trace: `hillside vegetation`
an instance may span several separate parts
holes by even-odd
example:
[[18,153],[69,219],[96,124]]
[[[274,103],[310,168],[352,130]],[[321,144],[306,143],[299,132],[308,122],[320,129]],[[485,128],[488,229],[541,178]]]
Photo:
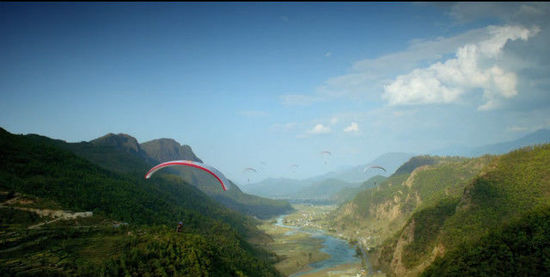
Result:
[[340,204],[352,200],[359,192],[375,187],[382,182],[388,177],[380,176],[382,175],[377,175],[373,177],[362,183],[359,187],[351,187],[344,188],[330,196],[330,200]]
[[[121,275],[140,275],[153,272],[158,275],[211,276],[229,275],[274,276],[279,275],[269,261],[273,256],[250,245],[247,240],[269,239],[256,228],[254,221],[218,204],[195,187],[169,175],[159,175],[148,181],[144,180],[142,172],[136,176],[129,171],[125,173],[110,171],[74,154],[65,147],[59,147],[61,142],[38,136],[13,135],[0,129],[0,190],[2,194],[0,241],[0,275],[19,274],[33,276],[39,273],[46,275],[109,275],[116,272]],[[88,218],[56,221],[49,224],[50,219],[37,216],[34,211],[21,209],[27,205],[34,209],[58,209],[62,211],[82,212],[87,211],[93,212],[93,216]],[[174,229],[177,221],[183,221],[185,226],[182,233],[175,234]],[[30,200],[10,203],[21,194]],[[124,222],[123,227],[113,227],[116,222]],[[97,149],[87,143],[82,143],[90,149]],[[113,157],[127,157],[118,152]],[[48,223],[36,228],[32,226],[40,223]]]
[[446,157],[418,156],[412,158],[407,162],[397,169],[395,173],[374,187],[361,191],[350,201],[342,205],[333,215],[333,223],[337,232],[359,241],[366,247],[373,248],[402,228],[415,210],[435,205],[442,198],[458,198],[465,187],[493,157],[487,156],[472,159],[457,157]]
[[548,224],[537,220],[547,220],[550,195],[550,144],[523,148],[494,158],[458,193],[444,194],[440,191],[433,192],[432,204],[422,206],[408,219],[406,224],[380,246],[377,252],[377,266],[383,269],[391,275],[400,276],[415,276],[421,274],[427,267],[426,276],[457,276],[469,271],[473,275],[502,276],[541,276],[536,273],[548,272],[548,243],[550,239],[548,231]]
[[[171,139],[162,139],[154,140],[141,144],[134,138],[125,134],[115,134],[111,133],[90,142],[70,143],[37,135],[28,135],[24,137],[37,143],[43,143],[67,150],[111,172],[115,172],[124,175],[130,175],[134,178],[142,178],[149,169],[159,163],[171,160],[190,160],[202,162],[192,151],[188,145],[182,145]],[[199,170],[183,168],[168,168],[154,175],[163,175],[175,182],[183,182],[169,173],[183,177],[183,181],[196,187],[218,202],[225,206],[244,214],[261,218],[267,218],[292,211],[290,204],[286,201],[265,198],[243,193],[237,186],[233,185],[231,190],[225,191],[220,190],[219,184],[208,175]]]
[[488,235],[483,236],[480,240],[466,243],[450,251],[442,257],[438,257],[431,266],[424,271],[421,276],[546,276],[550,270],[550,208],[538,208],[528,212],[525,216],[514,222],[507,224],[504,228],[491,231]]

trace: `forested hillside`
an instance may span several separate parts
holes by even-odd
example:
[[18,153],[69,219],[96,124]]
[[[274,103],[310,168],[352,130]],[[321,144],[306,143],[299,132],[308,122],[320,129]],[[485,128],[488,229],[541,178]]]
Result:
[[[417,276],[437,258],[437,262],[425,273],[430,276],[454,275],[458,272],[469,272],[475,275],[485,272],[490,276],[538,276],[537,272],[548,272],[548,243],[550,239],[546,224],[535,221],[547,218],[550,199],[550,144],[523,148],[494,158],[461,190],[451,193],[439,190],[433,192],[432,200],[419,207],[407,220],[406,224],[385,241],[378,249],[375,264],[391,275],[400,276]],[[505,267],[502,261],[508,261]]]
[[443,197],[458,197],[464,188],[481,170],[493,157],[487,156],[473,159],[456,157],[418,156],[412,158],[396,170],[394,174],[381,182],[375,187],[361,191],[350,201],[342,205],[333,215],[333,224],[337,232],[356,239],[365,245],[370,247],[378,245],[402,227],[414,211],[420,208],[433,205]]
[[[115,134],[111,133],[90,142],[70,143],[37,135],[27,135],[26,137],[37,142],[47,143],[70,151],[109,171],[113,171],[126,175],[143,177],[148,170],[156,164],[174,159],[179,160],[185,159],[202,162],[186,144],[182,146],[174,140],[168,139],[158,139],[141,144],[134,138],[126,134]],[[207,174],[195,169],[179,168],[170,168],[162,171],[165,175],[170,173],[182,176],[184,181],[195,186],[218,202],[232,209],[247,215],[265,218],[292,211],[291,205],[287,201],[273,200],[244,193],[234,184],[233,189],[226,191],[221,191],[217,183]]]
[[[0,133],[0,189],[3,193],[2,202],[0,260],[3,276],[18,273],[32,275],[42,271],[51,274],[73,274],[77,272],[84,274],[97,275],[115,272],[141,275],[145,272],[170,272],[189,276],[225,274],[232,275],[278,275],[267,259],[272,256],[251,246],[245,239],[267,239],[254,225],[254,221],[218,204],[193,186],[182,182],[180,178],[160,175],[146,182],[141,173],[137,175],[110,171],[72,153],[60,147],[50,139],[38,136],[13,135],[2,129]],[[46,220],[35,215],[36,211],[28,208],[77,212],[84,211],[94,212],[91,218],[60,221],[37,228],[30,228],[37,223]],[[185,226],[182,233],[174,234],[175,224],[182,220]],[[124,230],[112,226],[113,222],[123,222]],[[89,259],[90,253],[98,249],[102,254]],[[33,200],[27,201],[17,201],[22,196]],[[172,267],[163,266],[168,260]],[[16,200],[14,205],[7,203]]]

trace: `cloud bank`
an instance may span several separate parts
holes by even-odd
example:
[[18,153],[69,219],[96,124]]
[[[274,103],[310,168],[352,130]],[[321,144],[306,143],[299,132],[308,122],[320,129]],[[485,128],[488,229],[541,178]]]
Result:
[[481,90],[485,103],[478,107],[479,110],[489,110],[498,107],[501,99],[515,97],[518,93],[516,88],[517,82],[516,73],[507,71],[499,65],[499,57],[503,54],[503,49],[508,41],[521,40],[525,41],[539,32],[539,27],[529,29],[519,26],[490,26],[485,29],[489,37],[476,43],[466,44],[458,49],[454,58],[448,60],[443,63],[439,62],[433,64],[427,68],[415,69],[410,73],[398,76],[394,81],[384,87],[382,98],[388,102],[390,106],[397,105],[409,105],[450,103],[458,101],[461,96],[471,91]]

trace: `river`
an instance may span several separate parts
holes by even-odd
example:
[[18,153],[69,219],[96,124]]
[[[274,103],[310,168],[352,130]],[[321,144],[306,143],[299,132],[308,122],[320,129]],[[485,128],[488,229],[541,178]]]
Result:
[[310,273],[313,273],[340,265],[349,264],[360,263],[361,259],[356,256],[355,248],[346,241],[326,234],[322,230],[314,231],[304,230],[298,227],[286,225],[283,223],[284,215],[278,217],[275,225],[292,229],[296,231],[310,234],[313,237],[323,239],[323,246],[322,251],[330,255],[330,258],[317,262],[308,265],[313,268],[308,271],[298,273],[288,276],[291,277],[295,277]]

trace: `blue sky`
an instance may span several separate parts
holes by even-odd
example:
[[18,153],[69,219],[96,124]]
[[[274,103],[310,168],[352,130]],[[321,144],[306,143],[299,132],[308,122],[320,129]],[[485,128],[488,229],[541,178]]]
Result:
[[[71,142],[88,141],[110,132],[132,134],[139,142],[168,137],[191,146],[196,154],[237,182],[256,181],[268,177],[304,178],[349,165],[364,164],[384,153],[397,151],[425,153],[453,145],[482,145],[516,138],[538,129],[550,127],[550,58],[548,51],[550,36],[549,3],[325,3],[146,3],[2,3],[0,10],[0,126],[13,133],[36,133]],[[259,168],[257,176],[247,176],[242,170],[247,167]],[[325,163],[321,152],[329,149],[333,154]],[[299,164],[300,170],[291,171],[291,164]]]

